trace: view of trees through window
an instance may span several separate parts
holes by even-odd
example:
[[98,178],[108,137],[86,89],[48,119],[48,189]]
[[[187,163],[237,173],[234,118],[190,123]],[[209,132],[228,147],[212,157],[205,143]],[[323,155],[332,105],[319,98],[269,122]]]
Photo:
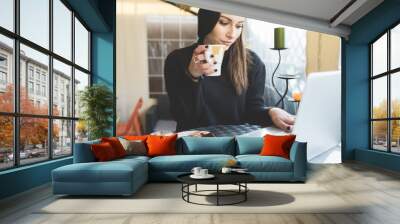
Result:
[[390,29],[370,45],[371,55],[371,112],[371,144],[373,149],[378,150],[397,153],[400,153],[400,74],[400,25],[398,25],[391,29]]
[[[19,6],[17,15],[14,14],[16,5],[14,0],[1,0],[0,5],[1,10],[0,17],[0,169],[1,170],[72,155],[73,142],[87,139],[86,125],[79,125],[79,93],[90,84],[90,33],[87,28],[63,0],[19,0]],[[14,24],[14,17],[20,15],[19,24]],[[53,15],[51,19],[49,15]]]

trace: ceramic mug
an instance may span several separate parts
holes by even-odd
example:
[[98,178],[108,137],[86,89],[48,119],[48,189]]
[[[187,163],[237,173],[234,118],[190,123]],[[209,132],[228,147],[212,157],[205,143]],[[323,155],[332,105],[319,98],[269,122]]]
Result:
[[221,172],[224,173],[229,173],[233,170],[231,168],[227,167],[222,167],[222,168]]
[[[216,44],[218,45],[208,45],[208,47],[205,52],[205,57],[207,61],[215,67],[213,68],[217,70],[207,76],[220,76],[221,74],[221,70],[224,54],[226,46],[224,45],[220,45]],[[213,63],[216,62],[216,64]]]
[[192,168],[191,172],[195,175],[199,176],[200,174],[201,176],[200,172],[202,169],[202,167],[196,167]]
[[207,176],[208,174],[208,169],[201,169],[200,172],[200,176]]

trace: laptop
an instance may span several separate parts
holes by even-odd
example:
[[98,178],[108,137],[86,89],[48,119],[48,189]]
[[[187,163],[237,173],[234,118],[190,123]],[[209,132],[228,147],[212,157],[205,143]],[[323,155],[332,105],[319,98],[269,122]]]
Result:
[[[291,133],[296,134],[296,141],[307,142],[307,158],[310,163],[341,163],[341,75],[340,71],[331,71],[329,72],[322,72],[312,73],[308,76],[306,84],[296,117],[296,121]],[[274,127],[267,127],[241,135],[239,136],[249,136],[260,137],[266,134],[279,135],[291,134]]]

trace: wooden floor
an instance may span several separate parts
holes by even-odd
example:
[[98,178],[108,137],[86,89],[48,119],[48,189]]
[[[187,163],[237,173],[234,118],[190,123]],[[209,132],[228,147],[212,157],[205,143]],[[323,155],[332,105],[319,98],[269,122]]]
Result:
[[400,174],[391,172],[357,163],[346,163],[338,165],[314,165],[310,167],[308,182],[319,184],[347,201],[361,201],[369,205],[362,209],[362,213],[352,214],[233,214],[121,214],[37,214],[32,212],[37,208],[53,200],[54,200],[49,185],[40,187],[29,192],[27,192],[0,202],[0,223],[5,223],[9,224],[14,223],[44,224],[57,223],[85,223],[126,224],[130,223],[145,224],[155,224],[159,223],[166,224],[184,224],[188,223],[209,224],[218,224],[223,223],[234,224],[243,223],[248,224],[257,223],[302,223],[306,224],[321,223],[359,223],[400,224]]

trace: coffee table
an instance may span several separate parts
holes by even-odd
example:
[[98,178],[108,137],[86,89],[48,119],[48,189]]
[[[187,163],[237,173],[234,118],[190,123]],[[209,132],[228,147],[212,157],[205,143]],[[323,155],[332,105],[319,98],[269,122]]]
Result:
[[[247,201],[247,193],[249,190],[246,184],[255,180],[254,176],[248,173],[230,173],[226,174],[218,173],[213,174],[215,177],[211,179],[194,179],[190,177],[191,173],[186,174],[178,175],[177,180],[182,183],[181,192],[182,190],[182,199],[189,203],[201,205],[218,205],[216,206],[231,205],[241,203]],[[216,204],[206,204],[194,202],[190,200],[191,196],[216,197]],[[233,196],[240,196],[239,200],[229,203],[225,203],[221,202],[221,197],[231,197]],[[215,185],[217,189],[213,190],[198,190],[196,185]],[[234,185],[238,186],[237,190],[230,190],[220,189],[220,185]],[[196,190],[192,191],[190,190],[190,186],[194,185]],[[205,194],[210,192],[214,192],[216,194]]]

